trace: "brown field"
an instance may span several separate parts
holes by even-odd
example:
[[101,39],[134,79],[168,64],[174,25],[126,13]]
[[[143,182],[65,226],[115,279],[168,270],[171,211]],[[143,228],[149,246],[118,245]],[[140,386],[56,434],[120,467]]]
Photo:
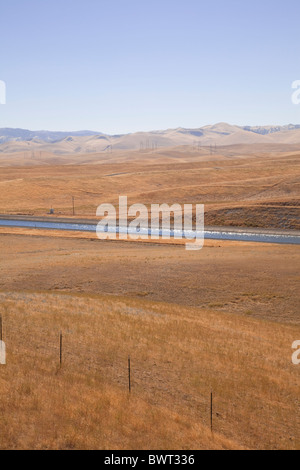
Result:
[[[91,235],[67,234],[58,231],[42,237],[39,231],[0,228],[1,269],[0,290],[5,291],[58,291],[62,292],[137,297],[141,297],[154,302],[176,303],[180,305],[221,311],[225,314],[229,313],[300,326],[299,305],[299,280],[300,250],[298,246],[285,246],[250,243],[207,241],[203,250],[196,252],[188,252],[181,246],[160,244],[111,241],[101,241]],[[18,235],[20,231],[28,236]]]
[[[182,246],[147,243],[105,242],[72,234],[53,233],[51,237],[37,231],[20,234],[20,230],[3,229],[0,238],[1,262],[0,309],[4,322],[4,331],[8,352],[8,365],[0,370],[1,416],[0,448],[21,448],[184,449],[235,449],[240,448],[263,449],[296,449],[300,447],[300,423],[299,400],[300,368],[291,364],[292,342],[300,336],[299,311],[299,247],[222,242],[211,242],[199,253],[187,253]],[[132,394],[128,395],[127,368],[128,354],[132,361]],[[59,331],[64,334],[63,367],[59,370]],[[210,391],[214,393],[214,433],[210,432]]]
[[[180,242],[140,242],[100,241],[92,234],[0,228],[0,311],[7,350],[7,365],[0,368],[0,449],[300,449],[300,367],[292,364],[292,343],[300,338],[299,291],[300,247],[249,243],[206,241],[203,251],[187,252]],[[73,195],[76,203],[76,217],[94,218],[97,206],[104,202],[117,203],[119,195],[128,195],[129,203],[206,203],[206,225],[218,225],[299,229],[299,151],[269,152],[236,146],[212,156],[185,147],[153,152],[126,152],[69,156],[20,154],[0,155],[0,214],[46,215],[53,206],[56,216],[71,217]],[[127,368],[128,354],[132,365],[132,391],[129,395]],[[63,333],[63,365],[59,368],[59,332]],[[213,434],[210,429],[210,392],[214,397]]]
[[138,202],[148,205],[152,203],[205,203],[207,225],[300,229],[299,187],[300,181],[300,163],[299,152],[290,152],[268,153],[263,151],[257,152],[251,147],[237,146],[224,149],[220,155],[209,155],[186,147],[141,153],[136,151],[72,156],[50,156],[46,154],[32,158],[27,153],[23,154],[0,155],[0,214],[46,215],[52,207],[58,216],[72,216],[72,196],[75,196],[76,216],[95,217],[97,206],[104,202],[118,204],[119,195],[127,195],[130,203]]

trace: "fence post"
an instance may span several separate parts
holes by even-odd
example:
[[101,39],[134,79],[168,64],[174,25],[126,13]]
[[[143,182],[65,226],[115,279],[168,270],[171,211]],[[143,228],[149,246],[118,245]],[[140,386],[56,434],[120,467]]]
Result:
[[129,355],[128,360],[128,371],[129,387],[129,393],[131,393],[131,359]]
[[213,392],[211,392],[211,397],[210,412],[210,416],[211,428],[211,432],[213,432]]
[[62,354],[63,340],[62,331],[60,334],[60,369],[62,366]]

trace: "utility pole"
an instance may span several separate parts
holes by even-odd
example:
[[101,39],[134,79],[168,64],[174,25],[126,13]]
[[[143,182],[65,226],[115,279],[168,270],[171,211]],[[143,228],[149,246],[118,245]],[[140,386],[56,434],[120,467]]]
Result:
[[76,197],[72,196],[72,200],[73,210],[73,216],[75,216],[75,198]]

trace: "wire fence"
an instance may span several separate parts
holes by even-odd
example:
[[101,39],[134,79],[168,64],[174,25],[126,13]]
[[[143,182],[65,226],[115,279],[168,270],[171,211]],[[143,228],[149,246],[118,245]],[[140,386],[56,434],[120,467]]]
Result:
[[[53,365],[53,373],[60,369],[87,374],[92,373],[102,377],[107,384],[114,384],[131,394],[145,398],[151,404],[161,406],[171,403],[174,409],[184,407],[186,413],[197,417],[202,424],[210,428],[212,432],[219,432],[224,434],[229,438],[234,438],[234,430],[241,426],[241,422],[247,422],[248,432],[254,431],[258,426],[270,430],[270,443],[276,431],[290,433],[290,422],[284,417],[274,416],[272,408],[268,409],[269,404],[257,402],[253,415],[245,419],[245,410],[241,405],[244,399],[236,397],[241,391],[235,393],[237,379],[232,376],[232,400],[228,400],[206,386],[207,393],[202,395],[194,392],[181,376],[181,371],[168,361],[155,364],[145,361],[142,366],[133,353],[129,357],[118,353],[110,354],[104,351],[100,339],[98,344],[93,343],[75,332],[50,330],[39,325],[35,331],[32,325],[17,324],[8,317],[4,319],[0,315],[0,340],[5,341],[7,353],[7,368],[12,358],[20,364],[23,360],[30,361],[46,361]],[[291,397],[295,402],[295,410],[299,409],[300,403],[298,397]],[[246,396],[245,390],[242,396]]]

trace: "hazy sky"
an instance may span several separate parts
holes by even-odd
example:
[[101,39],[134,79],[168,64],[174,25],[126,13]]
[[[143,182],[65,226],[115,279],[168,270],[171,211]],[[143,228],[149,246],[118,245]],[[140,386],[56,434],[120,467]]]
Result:
[[5,80],[7,87],[7,105],[0,105],[0,127],[19,127],[32,129],[67,130],[88,129],[111,133],[117,133],[178,127],[195,127],[223,121],[239,125],[300,123],[300,106],[293,105],[291,99],[293,81],[300,80],[300,0],[206,0],[60,0],[0,0],[0,80]]

